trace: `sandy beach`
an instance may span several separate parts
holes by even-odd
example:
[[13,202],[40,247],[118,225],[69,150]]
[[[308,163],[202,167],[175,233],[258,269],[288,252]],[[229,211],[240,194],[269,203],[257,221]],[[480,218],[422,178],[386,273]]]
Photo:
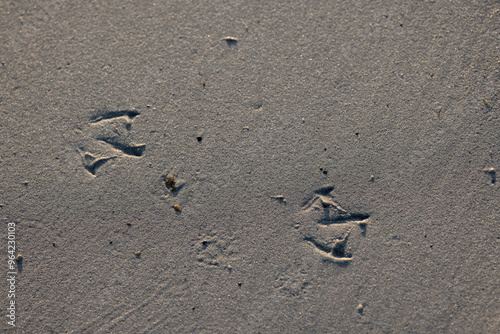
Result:
[[305,1],[301,2],[221,1],[1,1],[0,20],[0,167],[0,212],[3,240],[0,331],[11,333],[500,333],[499,227],[500,87],[500,3],[496,1]]

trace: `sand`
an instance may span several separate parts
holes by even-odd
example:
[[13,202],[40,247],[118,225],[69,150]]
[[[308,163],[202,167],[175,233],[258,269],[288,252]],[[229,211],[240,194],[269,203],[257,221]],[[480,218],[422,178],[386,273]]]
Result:
[[[15,300],[15,329],[3,315],[0,330],[22,333],[491,333],[500,331],[499,266],[500,189],[496,178],[500,166],[499,79],[499,3],[494,1],[343,1],[291,2],[89,1],[73,2],[49,0],[42,2],[2,1],[0,16],[0,101],[1,181],[0,218],[2,222],[4,262],[1,307],[5,316],[11,300]],[[15,224],[16,257],[15,299],[8,297],[7,234],[11,223]]]

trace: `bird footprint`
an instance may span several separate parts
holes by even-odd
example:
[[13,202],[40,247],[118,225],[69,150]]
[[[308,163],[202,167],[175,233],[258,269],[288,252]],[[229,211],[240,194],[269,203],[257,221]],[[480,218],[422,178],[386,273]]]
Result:
[[333,186],[327,186],[316,190],[312,196],[302,207],[300,228],[305,242],[325,260],[338,263],[347,263],[352,260],[352,255],[348,245],[348,240],[354,228],[360,227],[364,236],[366,229],[366,225],[369,221],[370,215],[366,213],[350,212],[342,208],[334,199],[332,194]]
[[141,114],[137,111],[125,110],[101,113],[92,117],[86,130],[81,144],[78,149],[82,159],[83,166],[91,175],[95,176],[98,169],[106,163],[118,157],[130,157],[134,158],[141,157],[144,153],[146,146],[145,144],[136,144],[130,139],[133,119]]

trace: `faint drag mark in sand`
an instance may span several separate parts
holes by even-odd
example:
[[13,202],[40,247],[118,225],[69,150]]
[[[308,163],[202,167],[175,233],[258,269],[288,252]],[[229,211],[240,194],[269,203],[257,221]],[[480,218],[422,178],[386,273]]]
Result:
[[366,226],[369,221],[370,215],[366,213],[353,212],[349,212],[341,207],[334,199],[332,194],[333,186],[328,186],[316,190],[312,196],[302,207],[300,214],[300,219],[301,223],[297,226],[303,235],[303,239],[311,249],[320,255],[323,260],[336,263],[342,265],[348,264],[352,259],[352,254],[348,245],[348,241],[354,228],[360,228],[363,236],[366,232]]
[[130,139],[133,119],[141,114],[139,112],[130,110],[120,110],[118,111],[111,111],[101,112],[91,117],[88,125],[83,132],[84,138],[78,150],[82,159],[83,166],[91,175],[95,176],[99,168],[113,159],[123,157],[133,157],[131,158],[141,157],[144,153],[146,146],[145,144],[136,144]]
[[[182,283],[174,282],[170,279],[166,279],[156,286],[155,291],[144,296],[144,299],[135,304],[124,301],[124,302],[112,308],[105,312],[100,313],[99,317],[90,320],[75,331],[78,333],[116,333],[116,328],[127,322],[133,315],[138,313],[143,314],[150,308],[156,309],[156,307],[158,300],[162,300],[163,296],[169,296],[169,298],[180,298],[184,295],[183,291],[187,290],[187,281],[185,278]],[[161,314],[156,313],[155,315],[159,322],[166,321],[166,317]],[[144,332],[149,332],[145,328]],[[144,325],[146,326],[150,324],[149,323]],[[140,284],[141,282],[136,283]]]

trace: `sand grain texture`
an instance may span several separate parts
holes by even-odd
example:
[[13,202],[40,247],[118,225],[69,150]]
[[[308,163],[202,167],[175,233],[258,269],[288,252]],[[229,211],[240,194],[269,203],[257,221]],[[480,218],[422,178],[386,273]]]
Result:
[[[494,171],[500,169],[499,33],[500,4],[495,1],[373,1],[267,2],[115,1],[70,2],[49,0],[42,2],[0,1],[0,102],[1,182],[0,217],[5,235],[8,222],[17,222],[17,246],[22,258],[16,296],[16,330],[9,329],[4,316],[0,326],[5,332],[34,333],[492,333],[500,331],[498,264],[500,192]],[[2,309],[7,308],[7,283],[0,286]],[[175,175],[175,189],[165,180]]]

